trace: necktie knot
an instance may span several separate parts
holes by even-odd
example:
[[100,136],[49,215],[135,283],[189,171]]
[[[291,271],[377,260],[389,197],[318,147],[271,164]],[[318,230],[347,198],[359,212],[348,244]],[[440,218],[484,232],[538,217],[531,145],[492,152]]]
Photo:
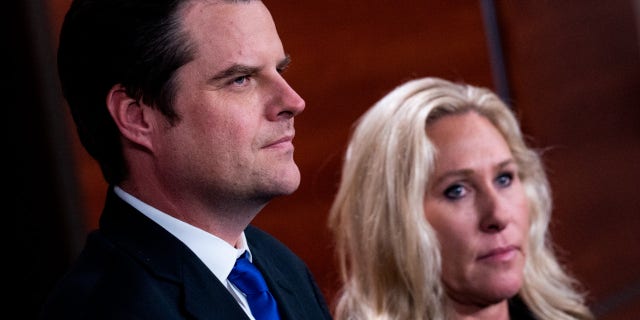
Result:
[[265,281],[260,272],[248,259],[248,253],[245,251],[242,256],[238,258],[228,278],[228,280],[232,283],[245,294],[252,314],[256,320],[268,319],[269,320],[277,320],[279,317],[275,300],[269,291]]
[[234,285],[247,295],[258,294],[268,291],[266,283],[259,270],[249,261],[247,252],[245,251],[242,256],[238,258],[228,278]]

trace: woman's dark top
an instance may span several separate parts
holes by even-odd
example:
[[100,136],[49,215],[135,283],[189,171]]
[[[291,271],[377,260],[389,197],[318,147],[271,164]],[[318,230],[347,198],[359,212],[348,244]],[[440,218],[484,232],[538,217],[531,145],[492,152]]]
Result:
[[518,295],[508,300],[510,320],[537,320],[524,302]]

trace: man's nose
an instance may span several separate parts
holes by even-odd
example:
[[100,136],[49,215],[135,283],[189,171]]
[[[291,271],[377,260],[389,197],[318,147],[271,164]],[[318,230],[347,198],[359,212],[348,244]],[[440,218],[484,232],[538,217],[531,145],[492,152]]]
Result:
[[299,114],[304,110],[306,105],[304,99],[280,76],[275,82],[271,89],[273,90],[272,96],[273,98],[269,107],[268,114],[268,118],[273,121],[276,121],[282,119],[289,119],[294,117]]

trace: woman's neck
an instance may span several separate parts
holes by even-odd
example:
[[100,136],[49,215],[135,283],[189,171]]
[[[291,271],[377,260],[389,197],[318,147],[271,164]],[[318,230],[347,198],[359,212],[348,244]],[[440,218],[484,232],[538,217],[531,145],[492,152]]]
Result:
[[484,306],[464,304],[455,301],[451,301],[448,310],[449,315],[448,319],[453,320],[510,320],[509,313],[508,300],[504,300],[498,303]]

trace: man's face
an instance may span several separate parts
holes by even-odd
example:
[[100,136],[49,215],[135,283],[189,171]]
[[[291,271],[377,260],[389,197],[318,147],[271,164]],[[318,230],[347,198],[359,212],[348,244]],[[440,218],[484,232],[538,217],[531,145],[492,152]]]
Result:
[[179,69],[176,74],[177,91],[173,105],[181,120],[172,127],[168,126],[156,132],[155,140],[157,165],[167,185],[189,197],[196,197],[215,205],[238,206],[264,204],[275,196],[289,194],[296,190],[300,181],[300,172],[293,159],[294,117],[304,110],[305,102],[287,83],[281,75],[289,62],[269,11],[261,1],[232,4],[220,1],[192,1],[183,8],[181,22],[195,53],[194,59]]

